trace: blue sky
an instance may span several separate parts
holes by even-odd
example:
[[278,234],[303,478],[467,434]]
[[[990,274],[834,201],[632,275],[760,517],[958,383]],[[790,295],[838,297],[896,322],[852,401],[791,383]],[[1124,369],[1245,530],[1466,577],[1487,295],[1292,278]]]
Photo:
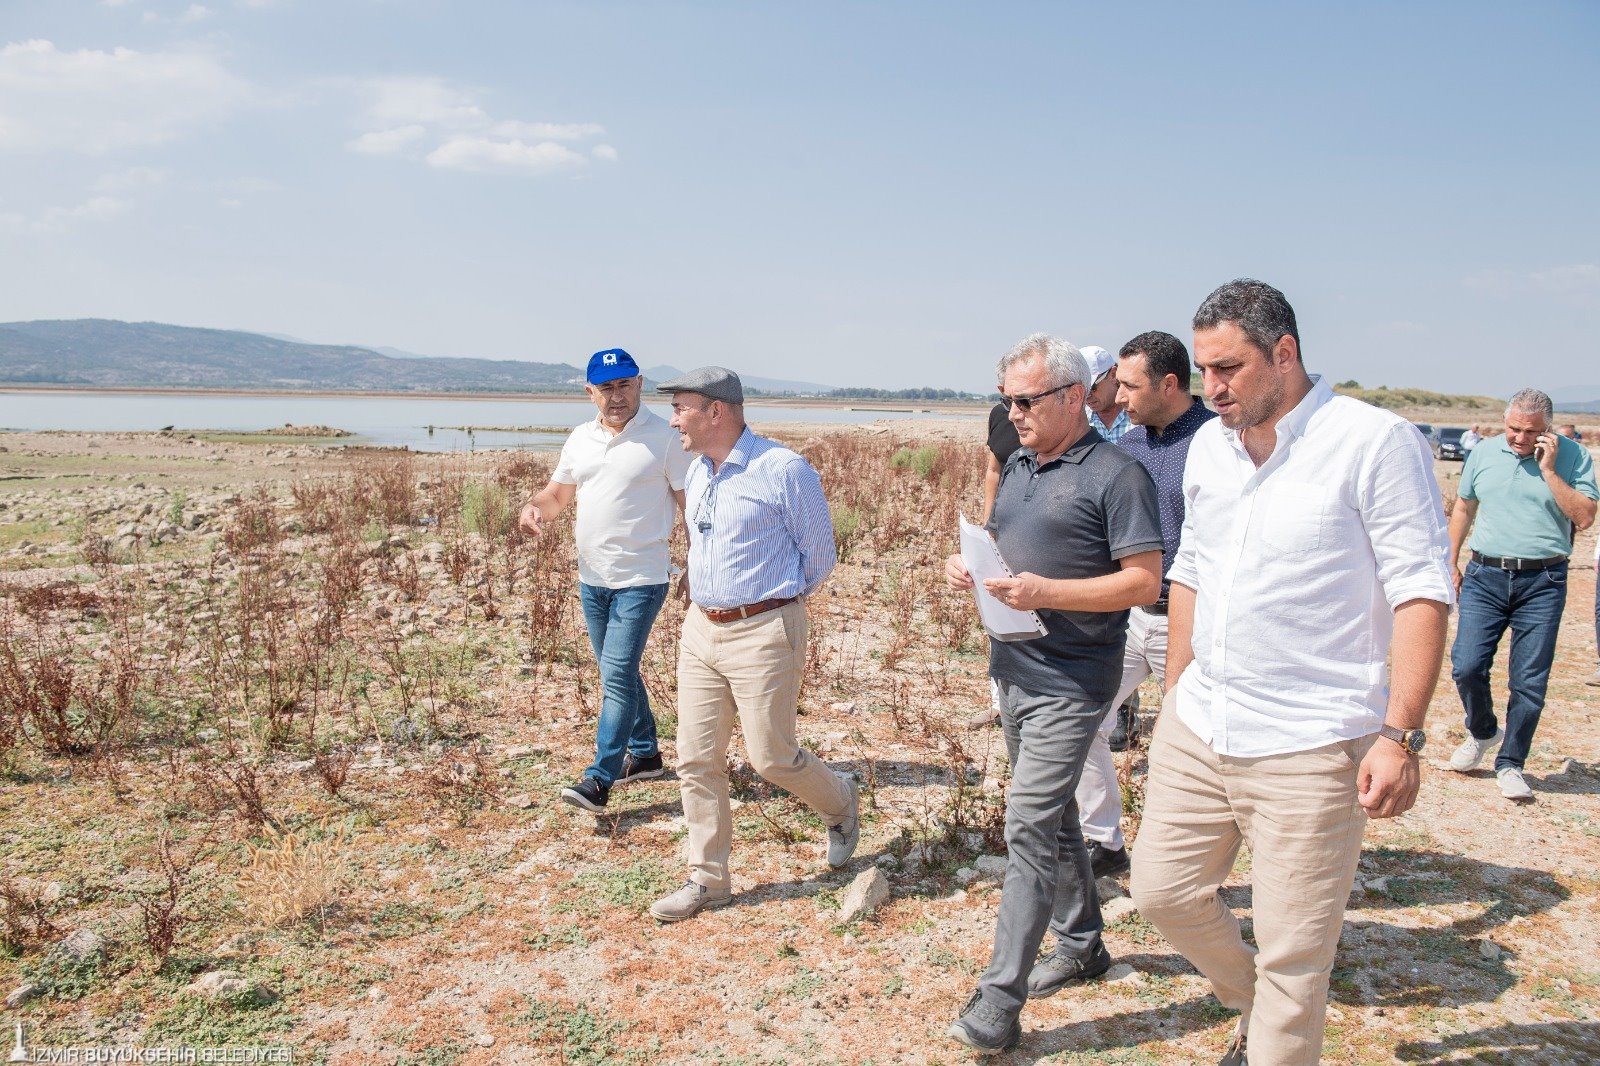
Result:
[[1296,304],[1309,368],[1361,382],[1493,393],[1600,382],[1600,6],[1592,3],[1096,4],[794,3],[473,3],[466,0],[7,0],[0,24],[0,320],[99,316],[284,333],[315,341],[395,346],[420,353],[579,362],[595,349],[623,345],[648,365],[721,363],[746,372],[842,385],[989,387],[995,358],[1037,329],[1112,348],[1150,327],[1188,336],[1188,316],[1213,286],[1239,274],[1271,280]]

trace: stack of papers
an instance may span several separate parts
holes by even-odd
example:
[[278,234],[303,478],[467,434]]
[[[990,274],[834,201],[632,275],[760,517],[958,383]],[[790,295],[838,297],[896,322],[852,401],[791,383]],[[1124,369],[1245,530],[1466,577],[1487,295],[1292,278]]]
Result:
[[980,620],[990,638],[1007,642],[1029,640],[1046,635],[1047,630],[1035,612],[1015,609],[999,602],[984,586],[984,580],[1014,577],[1000,553],[997,544],[987,530],[970,522],[961,515],[959,526],[962,559],[973,579]]

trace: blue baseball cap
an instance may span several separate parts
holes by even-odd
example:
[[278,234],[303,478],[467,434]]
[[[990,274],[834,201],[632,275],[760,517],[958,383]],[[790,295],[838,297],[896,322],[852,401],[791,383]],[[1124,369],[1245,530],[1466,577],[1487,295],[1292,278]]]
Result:
[[641,371],[632,356],[620,347],[595,353],[589,361],[585,378],[589,384],[597,386],[611,380],[641,376]]

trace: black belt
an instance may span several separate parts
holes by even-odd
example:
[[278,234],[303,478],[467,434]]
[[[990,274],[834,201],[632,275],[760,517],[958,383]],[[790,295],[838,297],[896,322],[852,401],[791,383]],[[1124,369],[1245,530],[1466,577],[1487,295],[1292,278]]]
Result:
[[1470,553],[1472,560],[1482,565],[1509,571],[1536,571],[1548,569],[1568,562],[1568,556],[1562,556],[1534,559],[1499,558],[1485,555],[1474,550]]
[[1153,604],[1147,605],[1142,605],[1139,609],[1150,614],[1164,616],[1168,615],[1168,602],[1164,600]]

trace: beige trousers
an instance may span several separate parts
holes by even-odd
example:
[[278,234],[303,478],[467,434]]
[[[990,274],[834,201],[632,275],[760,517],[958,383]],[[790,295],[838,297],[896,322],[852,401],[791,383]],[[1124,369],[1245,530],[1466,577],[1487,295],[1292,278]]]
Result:
[[728,869],[732,832],[726,753],[737,714],[751,766],[766,780],[789,791],[813,808],[826,824],[836,825],[849,815],[850,796],[846,784],[820,760],[800,746],[796,738],[797,701],[807,652],[808,624],[804,602],[798,601],[754,617],[721,624],[712,622],[695,606],[687,611],[682,631],[678,665],[677,769],[688,832],[688,856],[691,879],[718,893],[730,886]]
[[[1220,1002],[1245,1014],[1248,1057],[1253,1066],[1299,1066],[1320,1060],[1330,975],[1367,819],[1356,798],[1357,767],[1377,735],[1285,755],[1245,758],[1218,755],[1176,717],[1170,692],[1154,729],[1143,818],[1132,854],[1131,892],[1142,914],[1210,981]],[[1242,843],[1250,848],[1255,948],[1243,941],[1238,921],[1217,891],[1230,872]]]

